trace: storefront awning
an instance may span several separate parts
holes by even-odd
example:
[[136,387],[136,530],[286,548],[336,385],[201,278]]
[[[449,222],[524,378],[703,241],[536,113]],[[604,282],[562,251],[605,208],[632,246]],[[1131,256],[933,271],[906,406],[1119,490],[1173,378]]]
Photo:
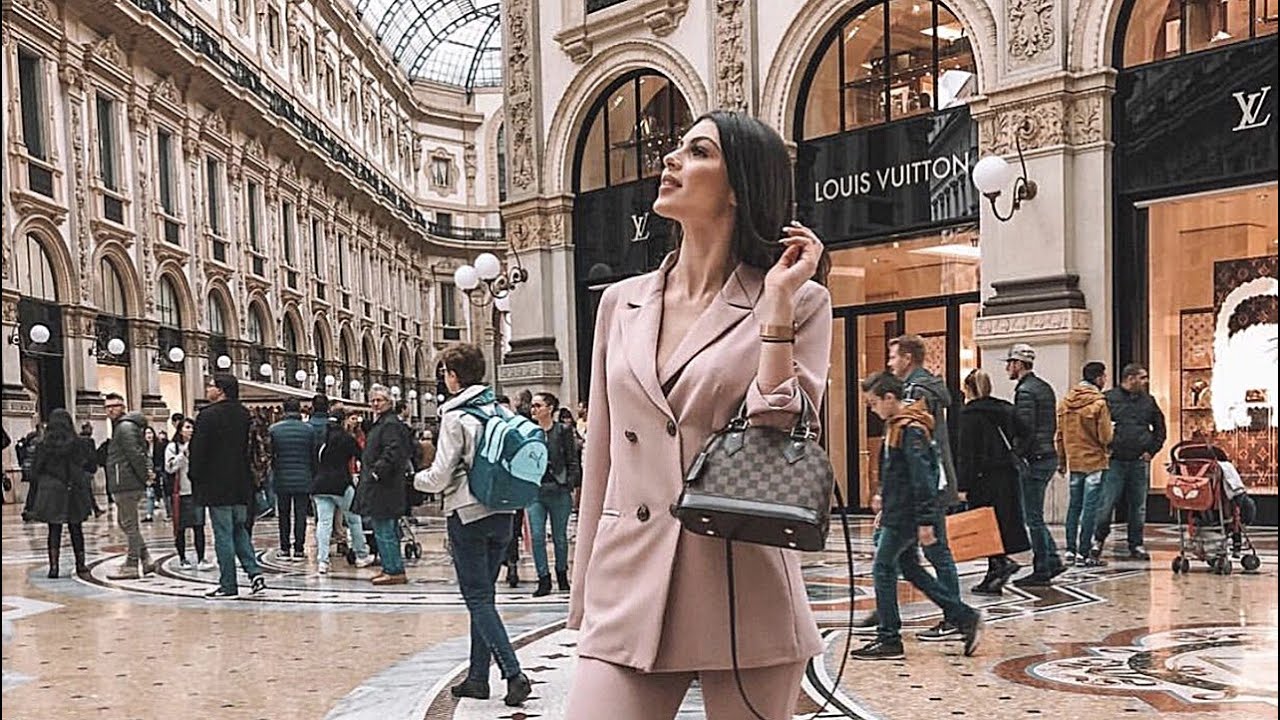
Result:
[[[240,402],[249,405],[269,403],[278,404],[291,397],[306,401],[310,401],[316,393],[295,387],[273,383],[265,383],[247,380],[241,380],[239,384],[240,388]],[[365,410],[369,409],[368,404],[345,398],[329,396],[331,401],[341,401],[347,408]]]

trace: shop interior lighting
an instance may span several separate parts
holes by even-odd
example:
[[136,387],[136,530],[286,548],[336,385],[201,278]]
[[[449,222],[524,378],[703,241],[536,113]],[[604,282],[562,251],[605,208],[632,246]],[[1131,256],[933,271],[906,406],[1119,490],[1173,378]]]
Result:
[[980,260],[980,249],[970,244],[952,243],[942,245],[915,249],[908,251],[913,254],[938,256],[956,259],[975,261]]
[[949,42],[954,42],[964,37],[965,33],[962,27],[955,23],[949,23],[944,25],[939,25],[935,28],[929,27],[920,30],[920,33],[927,36],[933,36],[936,29],[936,34],[939,39]]

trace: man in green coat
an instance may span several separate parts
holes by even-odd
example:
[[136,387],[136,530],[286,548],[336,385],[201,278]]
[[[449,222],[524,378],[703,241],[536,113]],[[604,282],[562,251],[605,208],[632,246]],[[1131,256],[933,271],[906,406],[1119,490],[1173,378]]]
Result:
[[112,423],[112,436],[108,448],[106,470],[107,489],[117,502],[117,520],[127,539],[128,549],[125,563],[107,578],[114,580],[135,579],[139,577],[138,563],[141,559],[143,575],[154,572],[156,566],[141,534],[138,507],[153,470],[144,439],[143,433],[148,424],[140,412],[127,413],[124,398],[116,393],[108,393],[104,398],[104,406],[107,416]]

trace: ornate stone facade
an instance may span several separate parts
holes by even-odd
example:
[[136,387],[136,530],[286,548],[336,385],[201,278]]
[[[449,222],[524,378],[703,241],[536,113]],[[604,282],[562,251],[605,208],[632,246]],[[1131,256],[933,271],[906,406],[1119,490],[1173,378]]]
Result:
[[715,61],[716,71],[715,94],[717,108],[747,112],[753,108],[753,90],[750,86],[748,74],[747,40],[744,30],[744,0],[716,0],[715,32],[716,42]]

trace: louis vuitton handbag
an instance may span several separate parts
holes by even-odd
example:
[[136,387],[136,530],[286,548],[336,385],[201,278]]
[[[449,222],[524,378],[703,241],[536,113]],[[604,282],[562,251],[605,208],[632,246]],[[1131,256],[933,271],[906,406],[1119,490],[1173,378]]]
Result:
[[[686,531],[702,536],[721,538],[725,541],[731,651],[735,680],[744,703],[757,720],[767,720],[750,701],[739,672],[733,548],[735,541],[803,551],[824,551],[829,529],[831,497],[834,491],[841,513],[851,589],[854,575],[850,532],[844,500],[835,482],[831,462],[813,430],[814,408],[802,392],[802,411],[790,432],[769,426],[752,426],[747,419],[745,399],[733,421],[710,437],[686,475],[682,493],[671,509]],[[834,687],[838,686],[849,655],[853,621],[853,602],[849,604],[849,633]],[[830,693],[814,717],[820,716],[833,698]]]
[[749,425],[745,401],[727,427],[711,436],[684,479],[684,489],[673,511],[685,530],[699,535],[806,551],[824,550],[829,527],[830,501],[834,483],[831,463],[811,428],[813,408],[805,396],[801,413],[790,433],[773,427]]

